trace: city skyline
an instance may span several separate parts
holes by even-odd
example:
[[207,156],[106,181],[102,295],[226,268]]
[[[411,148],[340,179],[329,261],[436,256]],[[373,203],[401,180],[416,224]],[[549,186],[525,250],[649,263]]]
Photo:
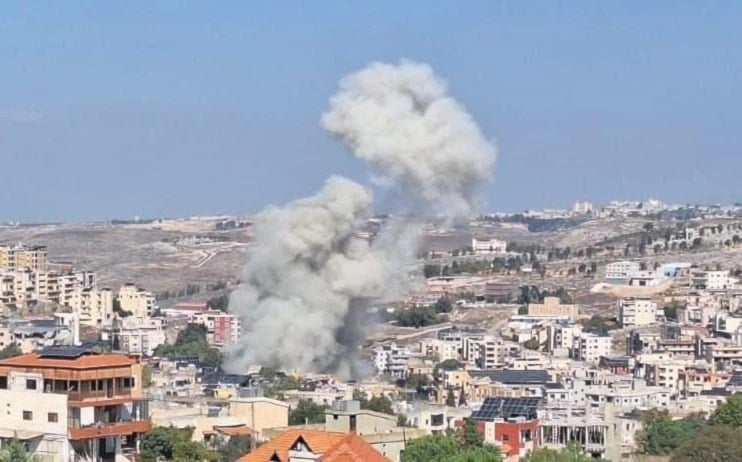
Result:
[[[429,62],[447,80],[451,94],[471,112],[486,136],[496,141],[499,153],[494,181],[483,188],[481,212],[567,207],[579,199],[602,204],[613,199],[654,197],[668,203],[733,203],[741,200],[733,185],[742,164],[736,127],[742,113],[729,96],[740,91],[740,48],[734,44],[742,8],[729,2],[708,10],[698,4],[652,5],[630,2],[619,5],[513,5],[482,2],[463,10],[441,5],[329,5],[325,8],[238,5],[176,7],[168,5],[62,5],[42,7],[20,3],[8,5],[0,29],[7,63],[0,79],[0,147],[6,170],[35,173],[5,176],[6,193],[0,199],[0,221],[45,222],[249,213],[314,192],[328,175],[334,172],[368,184],[363,166],[323,132],[318,121],[339,78],[372,61],[406,58]],[[377,209],[384,210],[384,193],[377,194]],[[410,22],[422,26],[413,31],[404,26]]]

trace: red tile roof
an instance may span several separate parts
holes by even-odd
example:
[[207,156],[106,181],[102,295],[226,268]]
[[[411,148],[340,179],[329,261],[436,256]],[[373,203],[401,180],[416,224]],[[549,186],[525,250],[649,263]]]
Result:
[[61,358],[42,357],[36,353],[31,353],[3,360],[0,360],[0,366],[13,367],[43,368],[66,369],[97,369],[111,367],[116,367],[129,366],[136,363],[134,360],[124,355],[116,354],[87,354],[74,358],[65,359]]
[[383,456],[364,440],[354,433],[344,433],[302,429],[289,429],[268,442],[262,445],[254,451],[240,458],[237,462],[270,462],[274,454],[282,462],[289,462],[288,454],[290,449],[301,438],[314,454],[321,454],[319,461],[324,462],[388,462],[388,459]]

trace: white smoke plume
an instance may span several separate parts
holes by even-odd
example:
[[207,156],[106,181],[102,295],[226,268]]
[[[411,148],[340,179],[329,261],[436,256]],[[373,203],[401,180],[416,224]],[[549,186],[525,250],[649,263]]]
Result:
[[474,194],[479,186],[490,178],[495,158],[495,146],[482,135],[479,128],[463,107],[447,94],[445,82],[435,74],[429,65],[406,61],[398,65],[375,63],[360,71],[341,79],[339,92],[331,98],[329,110],[322,116],[322,126],[330,133],[343,142],[355,156],[368,163],[380,183],[400,188],[404,196],[415,201],[416,206],[433,207],[430,211],[448,216],[468,216],[471,211]]
[[[365,335],[366,309],[371,301],[393,295],[403,288],[408,267],[414,260],[419,229],[413,223],[402,221],[392,223],[371,243],[355,235],[371,214],[372,194],[368,189],[350,180],[332,176],[317,195],[292,202],[282,208],[271,207],[260,213],[255,225],[253,243],[241,286],[232,293],[229,309],[242,318],[243,334],[239,341],[229,347],[226,369],[241,373],[250,365],[263,365],[293,371],[332,372],[344,377],[357,377],[360,371],[357,356]],[[355,156],[368,162],[377,178],[426,211],[461,217],[470,212],[475,191],[488,177],[494,161],[495,151],[463,108],[445,93],[445,85],[427,65],[405,62],[397,66],[377,63],[341,80],[339,93],[332,97],[329,111],[322,116],[322,123],[328,132],[344,142]]]

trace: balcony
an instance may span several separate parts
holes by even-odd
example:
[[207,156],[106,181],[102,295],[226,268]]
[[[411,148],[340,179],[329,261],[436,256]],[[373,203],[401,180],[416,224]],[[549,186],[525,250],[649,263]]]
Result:
[[100,423],[78,428],[68,428],[69,440],[82,440],[86,439],[128,435],[135,433],[145,433],[151,429],[151,422],[147,420],[142,420],[138,421],[124,421],[108,423]]
[[101,390],[97,391],[77,392],[74,391],[68,392],[67,391],[68,401],[71,405],[91,405],[105,402],[114,401],[127,402],[140,399],[133,396],[130,390],[124,391]]

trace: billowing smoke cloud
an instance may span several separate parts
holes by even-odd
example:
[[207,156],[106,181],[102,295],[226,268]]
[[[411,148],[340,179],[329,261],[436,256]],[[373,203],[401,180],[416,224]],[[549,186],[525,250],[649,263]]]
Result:
[[[396,221],[389,226],[373,242],[357,237],[357,232],[371,214],[372,194],[368,189],[350,180],[332,176],[317,195],[292,202],[282,208],[268,208],[257,217],[251,254],[244,270],[242,285],[231,295],[230,310],[242,318],[243,335],[228,351],[227,369],[242,373],[248,365],[262,365],[289,370],[331,372],[347,377],[358,376],[359,368],[356,360],[364,337],[365,312],[370,302],[393,295],[403,288],[408,265],[414,261],[418,232],[416,225],[407,221]],[[368,163],[377,179],[427,211],[461,217],[470,212],[475,191],[488,177],[494,161],[494,147],[486,141],[466,111],[445,93],[445,85],[427,65],[404,62],[400,65],[374,64],[342,80],[339,93],[331,98],[329,111],[322,116],[322,123],[327,131],[345,143],[353,154]]]
[[435,74],[429,65],[403,61],[399,66],[376,62],[361,71],[341,79],[339,92],[331,98],[329,110],[322,116],[322,125],[331,134],[344,142],[355,156],[367,162],[379,181],[383,184],[401,188],[401,193],[414,201],[417,206],[430,206],[434,212],[450,216],[466,216],[471,212],[473,195],[479,186],[490,178],[495,156],[495,148],[483,135],[471,117],[462,106],[446,94],[446,83]]

